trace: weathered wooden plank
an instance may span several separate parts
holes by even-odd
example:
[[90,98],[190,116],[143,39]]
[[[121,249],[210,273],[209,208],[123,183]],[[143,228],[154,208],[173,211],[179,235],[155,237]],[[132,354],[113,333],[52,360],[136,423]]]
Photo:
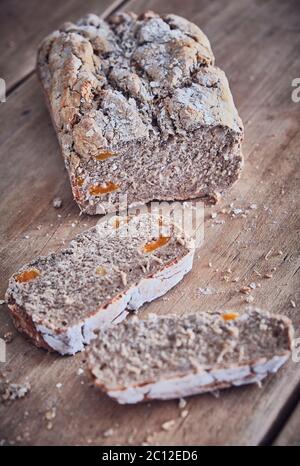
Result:
[[[239,293],[240,286],[253,282],[258,287],[252,292],[255,305],[289,315],[299,330],[298,270],[299,266],[299,164],[300,136],[298,131],[300,107],[291,100],[291,80],[297,76],[297,61],[300,39],[297,27],[296,2],[255,2],[251,1],[213,2],[146,2],[135,0],[127,8],[139,11],[149,8],[174,12],[187,16],[201,26],[211,39],[219,66],[223,67],[229,76],[236,102],[246,125],[245,169],[240,181],[214,211],[219,212],[216,219],[210,219],[210,208],[206,209],[205,244],[199,251],[193,272],[166,298],[145,307],[142,317],[151,311],[163,314],[171,311],[180,313],[222,308],[238,309],[247,305],[244,294]],[[217,399],[209,394],[188,400],[189,415],[182,419],[175,401],[128,406],[119,406],[90,387],[90,379],[87,374],[77,375],[78,367],[85,367],[83,353],[71,358],[61,358],[36,349],[14,330],[4,305],[3,310],[0,315],[1,331],[13,330],[14,340],[8,346],[8,362],[3,366],[12,381],[29,380],[32,388],[28,396],[11,404],[0,406],[0,440],[29,444],[82,444],[89,442],[94,444],[141,443],[151,434],[156,444],[258,444],[263,440],[297,386],[299,378],[299,365],[292,362],[264,384],[262,390],[255,387],[227,390]],[[0,115],[1,135],[0,147],[1,179],[0,187],[1,279],[0,298],[4,293],[9,275],[23,263],[38,254],[57,249],[63,241],[98,220],[78,216],[78,208],[74,205],[56,140],[36,77],[32,77],[12,94]],[[235,207],[250,210],[244,216],[219,213],[223,207],[230,211],[232,201]],[[46,411],[53,406],[57,407],[52,429],[47,429]],[[51,200],[59,194],[65,202],[60,212],[52,208]],[[170,419],[176,419],[175,428],[167,433],[161,429],[162,422]],[[112,427],[114,431],[111,437],[105,438],[102,433]],[[199,288],[211,288],[211,294],[200,294]],[[272,272],[273,278],[258,277],[256,270],[262,275]],[[272,247],[270,258],[264,257]],[[248,209],[251,204],[258,207]]]
[[125,1],[117,0],[112,2],[108,0],[85,0],[84,2],[76,0],[69,0],[65,1],[55,0],[46,1],[32,0],[27,1],[17,0],[3,0],[1,4],[0,27],[0,77],[6,80],[7,91],[9,90],[36,68],[35,67],[37,46],[43,38],[57,28],[65,21],[73,21],[88,13],[102,14],[110,11]]
[[278,436],[275,440],[273,444],[275,446],[300,446],[300,404],[299,402],[294,411],[290,417],[287,421],[284,427]]

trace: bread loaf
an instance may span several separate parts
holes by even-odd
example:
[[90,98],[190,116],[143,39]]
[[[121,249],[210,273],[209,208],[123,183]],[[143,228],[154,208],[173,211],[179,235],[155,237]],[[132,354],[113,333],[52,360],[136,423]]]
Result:
[[288,318],[253,309],[240,314],[235,312],[200,312],[196,315],[182,317],[166,316],[146,321],[130,319],[113,329],[101,330],[89,350],[89,365],[95,381],[95,385],[120,403],[134,403],[145,400],[158,399],[171,399],[260,381],[270,373],[276,372],[287,360],[290,354],[293,334],[292,324]]
[[38,69],[71,182],[74,197],[82,211],[91,214],[101,214],[113,211],[124,201],[130,207],[156,200],[182,200],[198,198],[213,202],[238,179],[242,163],[241,144],[243,137],[243,126],[236,110],[225,74],[214,65],[214,58],[208,39],[196,25],[176,15],[159,15],[149,12],[139,16],[132,13],[122,13],[106,21],[95,15],[89,15],[76,23],[68,23],[45,39],[40,47],[38,55]]

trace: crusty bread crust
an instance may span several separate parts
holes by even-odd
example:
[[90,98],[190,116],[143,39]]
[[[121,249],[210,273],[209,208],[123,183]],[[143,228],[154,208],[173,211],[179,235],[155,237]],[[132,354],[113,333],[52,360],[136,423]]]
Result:
[[37,347],[45,349],[51,352],[54,350],[46,343],[43,337],[42,333],[38,331],[32,319],[26,312],[22,307],[15,304],[9,304],[8,306],[15,326],[19,332],[27,336]]
[[174,15],[159,15],[149,12],[139,16],[132,13],[122,13],[106,22],[95,15],[89,15],[76,23],[68,23],[47,37],[40,46],[38,57],[38,70],[69,174],[74,197],[81,210],[89,214],[103,214],[114,210],[120,201],[120,195],[127,195],[128,206],[156,200],[181,200],[199,198],[213,202],[238,179],[242,165],[241,143],[243,138],[243,126],[235,107],[226,77],[214,64],[214,58],[208,39],[198,27],[185,19]]

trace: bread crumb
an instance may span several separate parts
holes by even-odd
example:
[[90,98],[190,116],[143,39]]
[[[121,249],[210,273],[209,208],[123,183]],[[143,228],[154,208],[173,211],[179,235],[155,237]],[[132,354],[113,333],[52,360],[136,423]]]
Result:
[[180,398],[178,405],[179,409],[184,409],[186,407],[187,403],[187,402],[184,398]]
[[290,303],[293,308],[296,308],[296,304],[294,300],[293,301],[291,298]]
[[188,416],[189,412],[188,410],[183,410],[181,413],[181,417],[184,418],[186,418]]
[[240,215],[244,213],[243,209],[239,208],[232,208],[231,212],[233,217],[236,216]]
[[113,436],[114,432],[114,429],[112,428],[111,428],[107,429],[107,430],[103,432],[103,437],[106,438]]
[[214,289],[209,287],[203,287],[205,288],[198,287],[200,288],[196,288],[198,289],[196,290],[198,294],[203,295],[211,295],[215,293],[215,290]]
[[254,302],[254,297],[253,296],[249,296],[245,298],[245,302],[250,303]]
[[127,275],[124,271],[120,271],[121,278],[123,286],[126,287],[127,285]]
[[240,292],[244,294],[250,294],[251,288],[249,286],[245,286],[241,288],[240,287]]
[[63,384],[59,382],[59,383],[56,384],[56,388],[60,389],[63,385]]
[[54,418],[55,420],[56,414],[56,407],[54,406],[45,413],[45,419],[49,421],[53,420]]
[[230,278],[228,275],[224,275],[222,278],[224,281],[229,282]]
[[163,423],[161,427],[162,427],[163,430],[168,431],[172,429],[173,428],[175,424],[175,420],[173,419],[168,421],[167,421]]
[[2,299],[0,301],[0,305],[2,305],[6,304],[6,301]]
[[154,437],[153,439],[153,435],[150,434],[146,437],[145,442],[146,443],[148,444],[146,445],[151,445],[152,442],[153,444]]
[[273,278],[273,274],[269,273],[265,273],[264,276],[264,278],[268,278],[269,279]]
[[255,210],[257,209],[257,204],[251,204],[249,207],[250,209]]
[[217,220],[213,223],[216,225],[218,225],[225,224],[225,220]]
[[7,343],[11,343],[13,340],[13,333],[11,332],[6,332],[3,336],[4,341]]
[[214,219],[217,217],[217,213],[216,212],[212,212],[214,213],[211,213],[211,218]]
[[29,383],[19,384],[14,383],[6,382],[2,388],[2,390],[1,397],[3,401],[7,401],[9,400],[11,401],[22,398],[29,393],[30,389],[30,385]]
[[53,199],[52,204],[55,209],[58,209],[62,207],[62,199],[58,197],[57,197]]
[[80,375],[81,375],[85,372],[84,371],[82,368],[78,368],[77,374]]

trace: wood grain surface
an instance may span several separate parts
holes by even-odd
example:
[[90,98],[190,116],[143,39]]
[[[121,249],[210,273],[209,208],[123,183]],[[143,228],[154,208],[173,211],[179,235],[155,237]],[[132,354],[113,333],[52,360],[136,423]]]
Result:
[[20,0],[3,0],[0,5],[1,9],[0,22],[1,37],[0,50],[0,75],[6,82],[7,88],[9,91],[15,87],[33,71],[35,67],[36,57],[36,50],[41,40],[48,34],[59,27],[64,21],[73,21],[88,13],[93,12],[100,15],[111,12],[119,5],[123,3],[122,0],[108,1],[110,0],[87,0],[83,1],[73,0],[64,1],[58,0],[49,0],[45,1],[35,0],[24,1]]
[[[208,309],[245,309],[247,296],[240,292],[241,287],[254,282],[253,305],[290,316],[296,328],[296,336],[300,338],[299,249],[299,203],[300,104],[292,101],[292,79],[300,77],[299,60],[300,38],[299,24],[300,10],[298,1],[260,0],[222,0],[151,1],[133,0],[122,4],[122,8],[139,12],[149,9],[183,15],[200,26],[210,39],[217,63],[227,74],[237,107],[245,125],[245,166],[241,179],[217,206],[205,209],[204,245],[198,251],[193,271],[164,298],[145,306],[140,313],[141,318],[152,312],[160,314],[198,312]],[[0,337],[9,331],[13,333],[13,341],[7,345],[7,363],[0,363],[0,370],[12,383],[30,382],[30,392],[22,400],[0,403],[0,443],[36,445],[45,444],[137,444],[146,443],[166,445],[255,445],[272,443],[276,436],[275,444],[300,443],[299,406],[291,413],[299,397],[300,364],[292,361],[259,387],[252,386],[189,398],[186,409],[190,412],[186,418],[181,417],[177,401],[154,402],[131,406],[120,406],[94,389],[86,369],[84,352],[73,357],[60,357],[37,349],[15,331],[5,304],[0,307]],[[57,250],[77,233],[98,222],[96,217],[80,216],[78,208],[74,203],[56,138],[34,69],[36,45],[41,38],[64,21],[94,10],[99,14],[112,5],[104,1],[28,2],[34,13],[30,15],[24,1],[2,2],[5,14],[1,16],[0,33],[1,41],[0,78],[5,74],[12,89],[7,101],[0,106],[0,220],[0,275],[1,279],[0,298],[4,296],[9,276],[19,267],[36,256]],[[26,33],[21,30],[11,36],[14,22],[23,20],[25,14]],[[19,45],[16,53],[9,53],[3,43],[12,39]],[[51,207],[54,196],[63,198],[63,207],[58,210]],[[169,431],[163,430],[162,423],[175,419],[175,427]],[[201,289],[210,288],[210,294],[202,294]],[[234,217],[235,208],[243,210]],[[211,218],[212,211],[217,213],[217,218]]]

